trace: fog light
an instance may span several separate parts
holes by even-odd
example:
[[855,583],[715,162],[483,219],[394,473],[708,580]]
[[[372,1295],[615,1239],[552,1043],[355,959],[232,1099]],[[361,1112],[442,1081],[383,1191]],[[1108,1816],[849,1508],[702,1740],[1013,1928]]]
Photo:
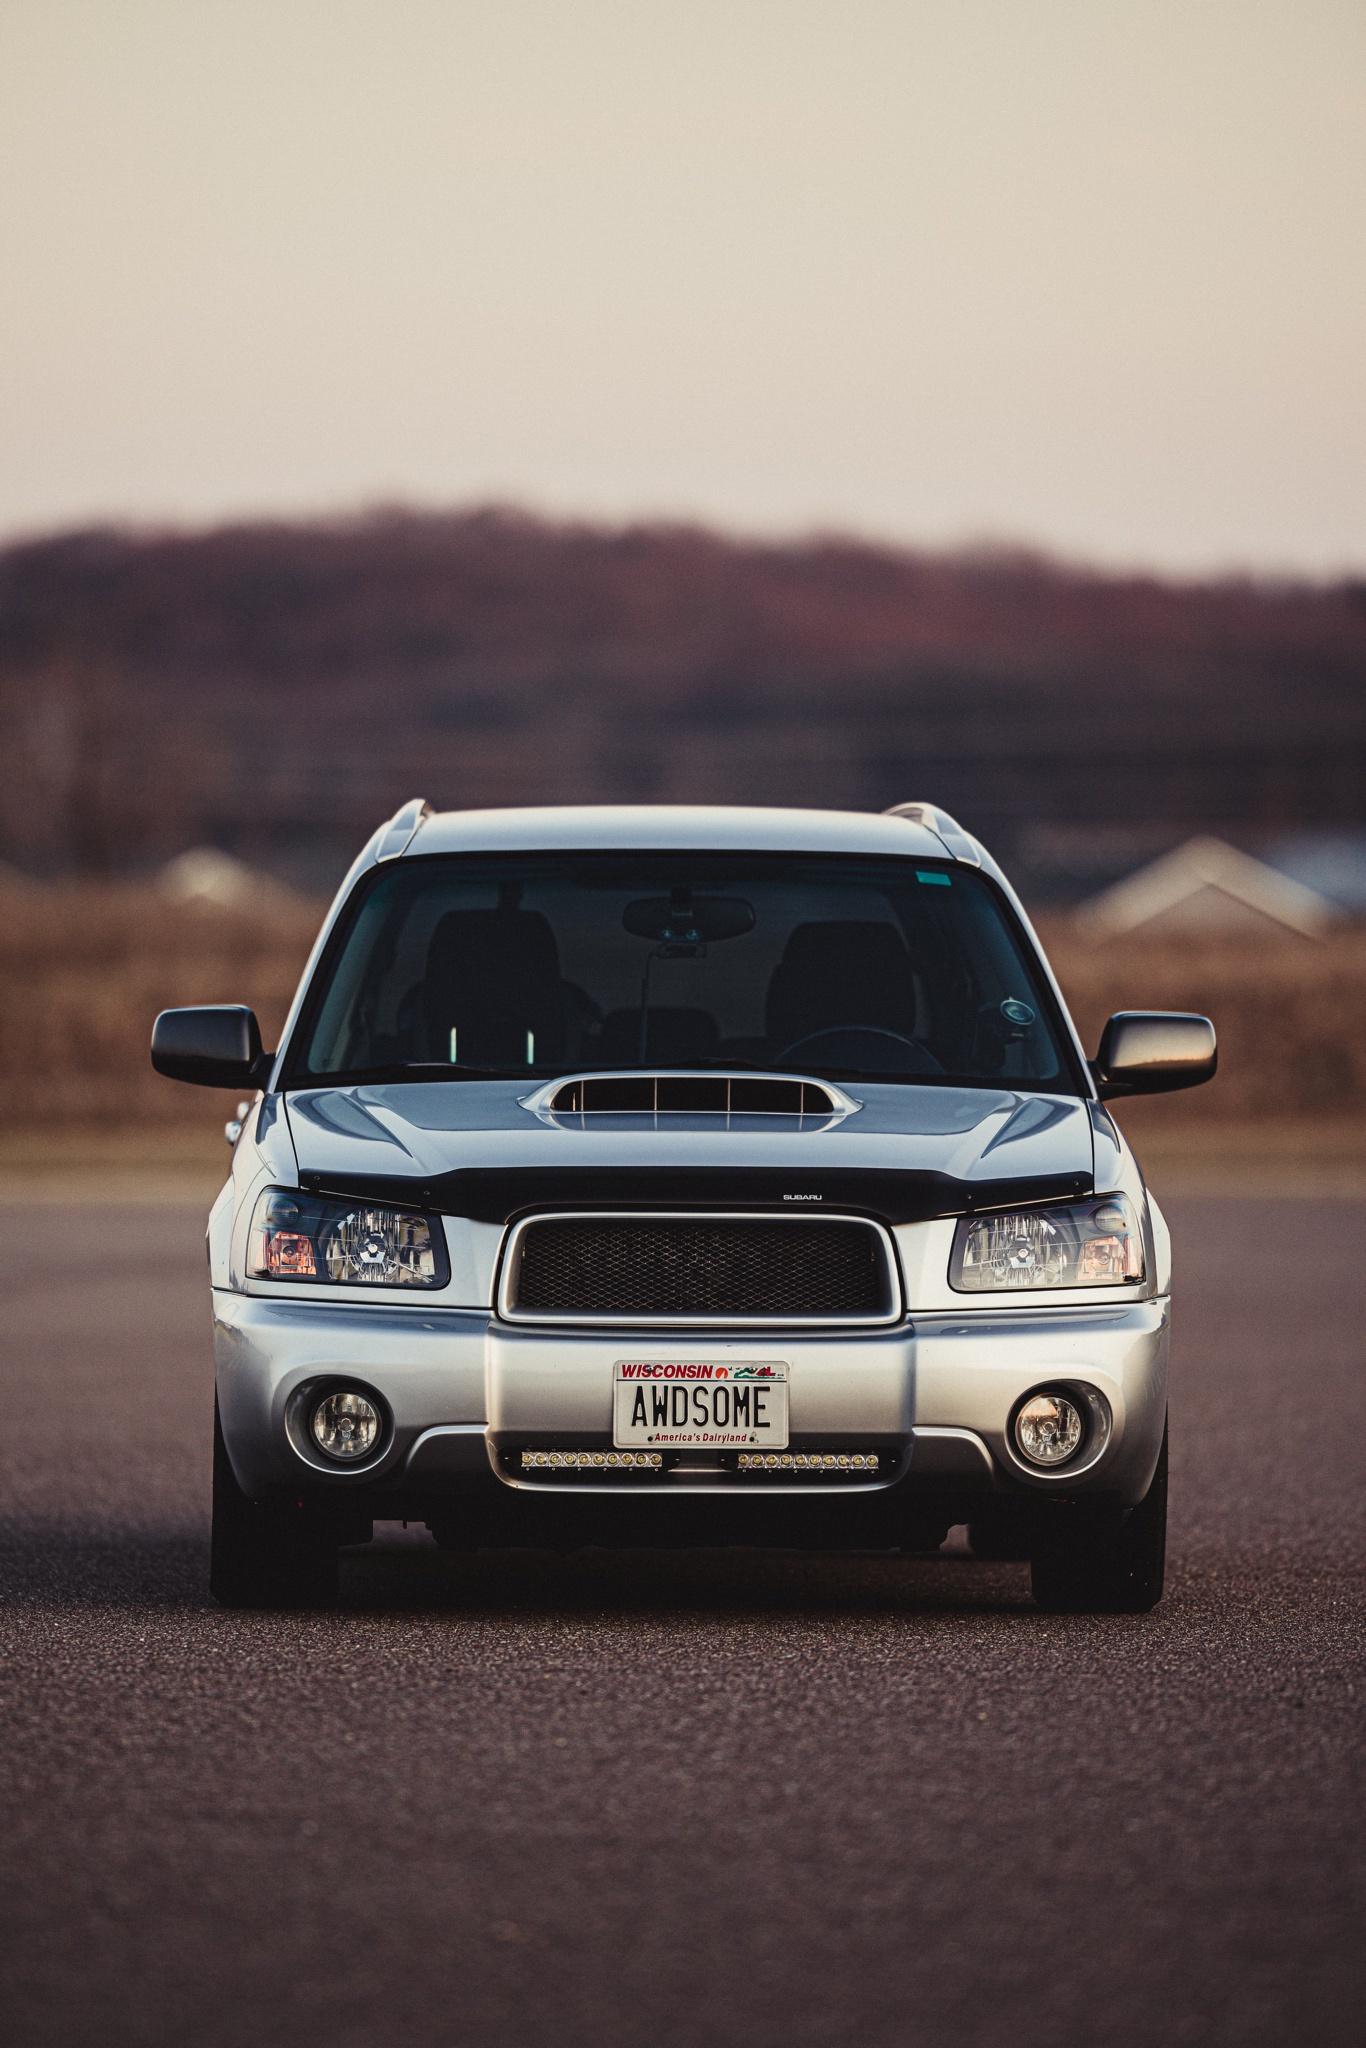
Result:
[[380,1434],[381,1418],[375,1406],[361,1394],[351,1391],[338,1391],[324,1396],[314,1408],[311,1419],[311,1430],[315,1445],[329,1458],[344,1462],[356,1460],[365,1456],[374,1448]]
[[1056,1467],[1071,1458],[1081,1444],[1083,1433],[1083,1418],[1077,1404],[1059,1393],[1042,1393],[1033,1396],[1023,1404],[1016,1417],[1014,1428],[1017,1446],[1024,1458],[1041,1467]]
[[739,1453],[737,1459],[737,1469],[741,1472],[799,1471],[804,1472],[876,1472],[879,1467],[879,1455],[872,1453],[799,1452],[795,1453]]
[[626,1451],[523,1450],[520,1455],[522,1469],[615,1470],[638,1470],[659,1471],[662,1467],[662,1455],[658,1453]]

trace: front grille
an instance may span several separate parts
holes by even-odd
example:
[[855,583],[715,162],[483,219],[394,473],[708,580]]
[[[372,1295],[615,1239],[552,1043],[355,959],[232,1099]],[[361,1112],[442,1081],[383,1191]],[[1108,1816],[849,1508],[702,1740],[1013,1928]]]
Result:
[[722,1324],[741,1322],[886,1322],[897,1314],[897,1290],[886,1235],[878,1225],[860,1219],[797,1216],[596,1214],[530,1218],[516,1230],[507,1255],[500,1305],[507,1318],[524,1321],[667,1322]]

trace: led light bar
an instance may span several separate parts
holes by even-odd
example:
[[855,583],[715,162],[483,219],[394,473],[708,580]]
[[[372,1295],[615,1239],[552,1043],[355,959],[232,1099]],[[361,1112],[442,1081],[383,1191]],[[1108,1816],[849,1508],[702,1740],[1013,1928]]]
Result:
[[795,1453],[739,1453],[736,1461],[740,1472],[794,1471],[815,1472],[838,1471],[877,1472],[880,1458],[872,1453],[799,1452]]
[[564,1469],[593,1470],[659,1470],[662,1466],[662,1454],[654,1452],[634,1451],[558,1451],[522,1450],[521,1455],[522,1470]]

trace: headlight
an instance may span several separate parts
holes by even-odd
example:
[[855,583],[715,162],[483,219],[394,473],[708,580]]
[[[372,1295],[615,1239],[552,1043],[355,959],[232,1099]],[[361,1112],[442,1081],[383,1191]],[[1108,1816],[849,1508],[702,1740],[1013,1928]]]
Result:
[[1131,1203],[1123,1195],[1107,1195],[1064,1206],[999,1212],[961,1219],[956,1230],[949,1282],[958,1291],[1014,1291],[1123,1285],[1144,1279],[1142,1235]]
[[248,1271],[254,1278],[348,1285],[437,1288],[445,1285],[449,1275],[440,1221],[415,1212],[273,1188],[260,1195],[253,1217],[248,1254]]

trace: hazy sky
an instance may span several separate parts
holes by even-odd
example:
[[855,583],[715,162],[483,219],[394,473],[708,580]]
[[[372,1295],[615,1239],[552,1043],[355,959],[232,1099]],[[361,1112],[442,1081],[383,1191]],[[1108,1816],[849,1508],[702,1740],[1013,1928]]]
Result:
[[110,515],[149,519],[500,497],[589,514],[681,513],[782,532],[823,524],[937,543],[996,536],[1165,566],[1366,567],[1366,0],[390,0],[0,0],[0,532]]

